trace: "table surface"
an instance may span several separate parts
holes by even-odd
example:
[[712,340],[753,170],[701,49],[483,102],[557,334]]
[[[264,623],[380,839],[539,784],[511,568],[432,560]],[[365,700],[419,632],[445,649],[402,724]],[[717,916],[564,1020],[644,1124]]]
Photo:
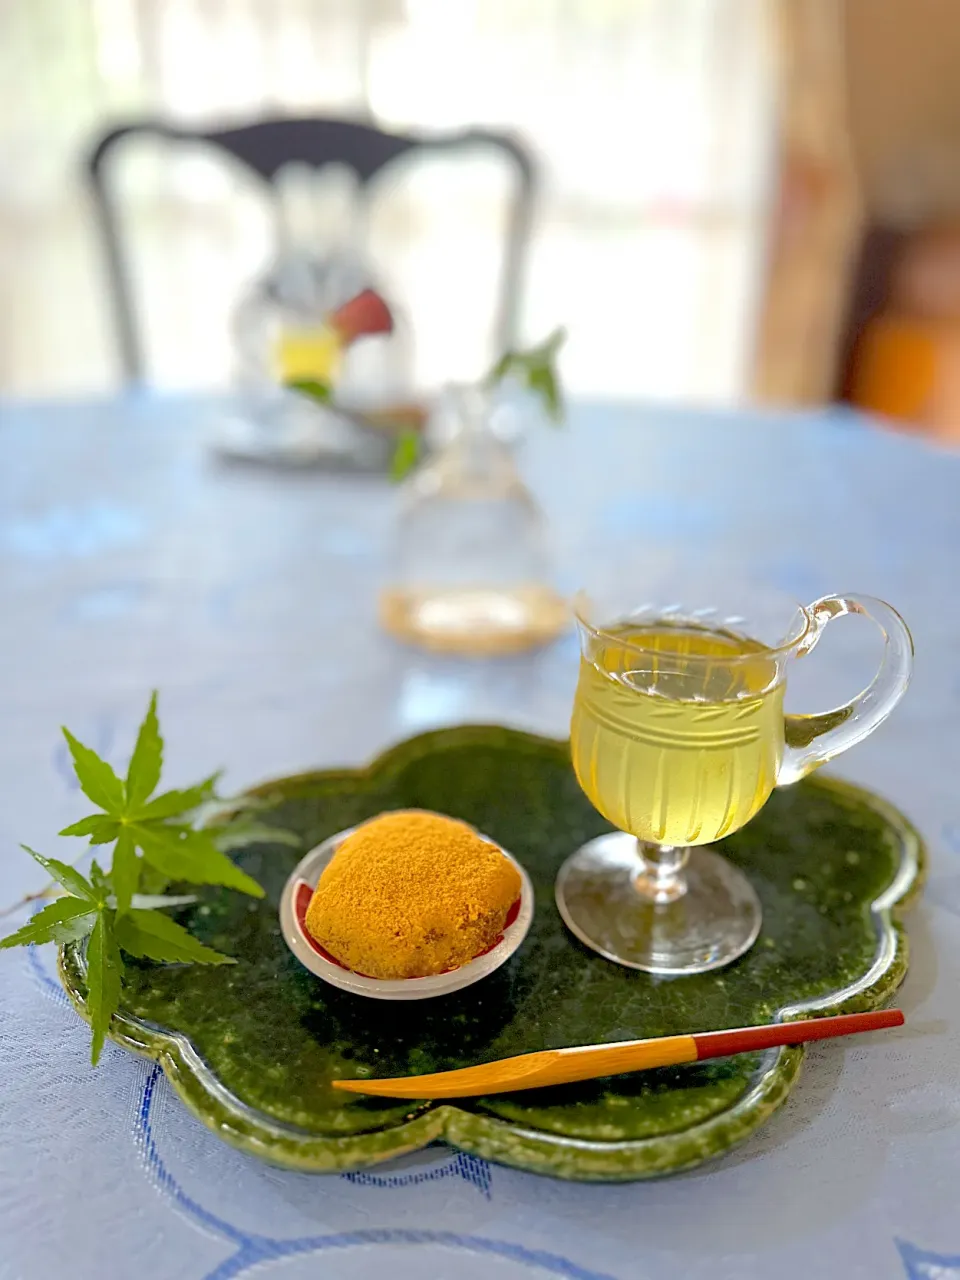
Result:
[[[956,724],[960,715],[960,457],[882,431],[847,413],[769,416],[581,406],[562,435],[540,430],[520,449],[522,467],[552,520],[561,584],[591,579],[599,568],[642,586],[718,562],[803,599],[852,588],[895,601],[915,629],[918,668],[907,698],[888,723],[841,762],[840,772],[887,795],[918,824],[932,851],[929,889],[910,919],[912,967],[901,997],[910,1023],[903,1032],[812,1048],[799,1087],[758,1136],[721,1162],[669,1180],[616,1186],[563,1185],[436,1148],[373,1174],[321,1178],[276,1171],[226,1147],[187,1114],[156,1068],[109,1044],[96,1072],[88,1066],[89,1035],[59,992],[51,948],[2,953],[0,967],[0,1278],[26,1280],[52,1275],[227,1280],[257,1267],[277,1277],[406,1277],[745,1280],[960,1278],[960,1039],[960,799]],[[18,841],[67,857],[77,848],[52,834],[84,811],[58,735],[62,722],[121,767],[151,687],[159,687],[173,786],[226,766],[229,788],[308,767],[362,762],[387,744],[434,724],[495,720],[558,735],[565,731],[577,665],[573,636],[534,656],[489,663],[431,659],[393,644],[374,628],[374,598],[397,493],[378,478],[273,473],[218,463],[206,447],[216,408],[200,401],[143,399],[83,406],[0,408],[0,639],[4,666],[0,907],[41,886]],[[797,693],[809,710],[852,693],[877,652],[854,620],[821,644]]]

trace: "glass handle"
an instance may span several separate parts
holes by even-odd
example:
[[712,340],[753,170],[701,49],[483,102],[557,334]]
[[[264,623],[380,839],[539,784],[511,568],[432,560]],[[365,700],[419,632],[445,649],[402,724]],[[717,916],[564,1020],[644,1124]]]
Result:
[[860,614],[874,621],[884,635],[884,651],[877,674],[869,686],[847,704],[821,714],[785,716],[785,752],[777,779],[777,786],[789,785],[866,738],[890,713],[905,693],[912,672],[914,647],[911,634],[900,614],[887,603],[872,597],[827,596],[817,600],[806,609],[813,622],[796,655],[801,658],[812,651],[830,620],[846,614]]

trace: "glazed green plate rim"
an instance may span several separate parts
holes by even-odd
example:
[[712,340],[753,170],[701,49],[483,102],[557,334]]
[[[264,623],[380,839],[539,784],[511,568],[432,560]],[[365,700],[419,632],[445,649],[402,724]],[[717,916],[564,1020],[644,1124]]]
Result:
[[[444,1104],[377,1132],[340,1137],[323,1137],[275,1120],[230,1094],[184,1034],[120,1012],[114,1018],[108,1035],[120,1046],[157,1062],[188,1110],[230,1145],[279,1166],[303,1172],[338,1173],[370,1167],[442,1141],[461,1151],[532,1172],[588,1180],[631,1180],[678,1172],[702,1163],[707,1155],[723,1154],[749,1137],[785,1100],[798,1077],[805,1049],[801,1046],[770,1050],[754,1084],[729,1108],[692,1127],[639,1139],[604,1142],[536,1131],[510,1121]],[[777,1021],[878,1008],[891,997],[906,975],[909,944],[900,917],[922,888],[926,862],[926,846],[913,824],[893,805],[868,790],[836,777],[815,777],[805,782],[865,805],[878,814],[899,841],[899,869],[891,882],[869,906],[878,938],[873,963],[857,981],[813,1001],[784,1006],[777,1012]],[[429,731],[389,748],[366,767],[315,771],[272,780],[251,789],[238,798],[237,809],[247,798],[284,800],[302,789],[374,782],[399,771],[416,758],[446,747],[481,744],[505,736],[519,749],[568,753],[567,742],[493,725],[473,725]],[[86,966],[82,944],[68,943],[59,949],[57,973],[76,1011],[87,1020],[84,985]],[[556,1161],[560,1151],[567,1157],[561,1174]]]

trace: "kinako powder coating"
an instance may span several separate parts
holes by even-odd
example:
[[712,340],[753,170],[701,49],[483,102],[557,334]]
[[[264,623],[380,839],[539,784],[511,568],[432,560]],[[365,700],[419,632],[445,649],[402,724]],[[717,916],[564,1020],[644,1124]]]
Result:
[[305,924],[311,935],[339,962],[356,973],[380,979],[399,979],[437,974],[461,966],[490,947],[502,933],[509,910],[520,895],[521,881],[517,869],[500,851],[461,821],[424,811],[396,811],[370,820],[345,839],[322,873],[306,913]]

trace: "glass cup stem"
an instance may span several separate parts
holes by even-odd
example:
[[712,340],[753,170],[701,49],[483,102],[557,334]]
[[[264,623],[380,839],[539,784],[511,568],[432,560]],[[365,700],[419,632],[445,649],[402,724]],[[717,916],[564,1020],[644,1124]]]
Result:
[[637,843],[640,865],[634,878],[635,888],[642,897],[658,905],[676,901],[687,892],[687,880],[685,870],[690,854],[690,848],[661,845],[638,839]]

